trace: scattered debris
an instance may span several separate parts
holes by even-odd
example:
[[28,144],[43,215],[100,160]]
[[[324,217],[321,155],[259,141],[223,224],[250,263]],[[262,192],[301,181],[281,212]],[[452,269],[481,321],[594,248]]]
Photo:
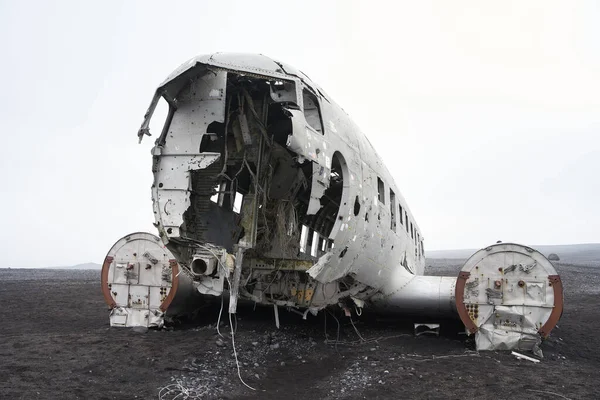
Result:
[[440,356],[432,355],[430,359],[429,357],[415,354],[406,354],[407,357],[422,357],[422,359],[417,359],[412,361],[420,362],[429,361],[440,359],[452,358],[461,357],[480,357],[480,354],[477,352],[467,352],[463,354],[453,355],[442,355]]
[[275,324],[278,330],[280,328],[279,315],[278,306],[277,304],[273,304],[274,309],[275,323]]
[[207,387],[203,386],[197,386],[195,385],[191,387],[184,386],[184,384],[181,380],[177,380],[176,383],[168,385],[159,389],[158,400],[173,400],[177,399],[188,400],[201,399],[208,391]]
[[440,332],[440,325],[438,324],[426,323],[415,323],[414,326],[414,330],[415,336],[419,336],[425,334],[430,335],[439,336]]
[[513,351],[510,353],[516,357],[516,358],[530,361],[534,363],[539,363],[540,361],[540,360],[518,353],[514,351]]

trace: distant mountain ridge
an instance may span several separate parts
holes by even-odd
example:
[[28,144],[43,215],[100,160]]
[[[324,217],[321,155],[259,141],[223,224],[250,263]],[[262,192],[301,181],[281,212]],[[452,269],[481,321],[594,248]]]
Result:
[[[583,263],[595,263],[600,262],[600,243],[589,243],[587,244],[553,245],[536,245],[528,246],[547,256],[552,253],[558,254],[560,262]],[[476,249],[459,249],[455,250],[435,250],[426,252],[426,257],[433,259],[467,259],[478,250]]]
[[87,262],[89,263],[84,263],[71,266],[58,266],[50,267],[48,268],[57,269],[74,269],[93,270],[97,270],[101,269],[102,266],[99,264],[91,262]]

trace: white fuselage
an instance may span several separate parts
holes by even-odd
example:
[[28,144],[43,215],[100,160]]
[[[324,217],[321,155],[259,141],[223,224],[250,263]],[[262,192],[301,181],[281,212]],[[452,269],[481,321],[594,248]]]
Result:
[[[208,248],[223,249],[232,254],[240,247],[246,252],[251,248],[257,260],[275,260],[270,271],[284,271],[276,260],[298,260],[311,268],[292,267],[287,270],[307,272],[314,280],[308,287],[324,292],[320,303],[326,304],[328,285],[351,276],[353,283],[365,287],[349,294],[366,299],[376,293],[387,295],[423,272],[425,263],[422,234],[399,188],[372,145],[344,111],[304,74],[289,66],[261,55],[219,54],[194,58],[181,66],[158,88],[139,135],[147,133],[148,123],[159,97],[166,98],[171,110],[165,128],[154,149],[154,183],[152,190],[156,222],[162,239],[183,266],[192,271],[192,260]],[[288,230],[288,235],[298,241],[297,232],[305,228],[297,248],[289,245],[291,251],[258,250],[261,231],[272,229],[270,242],[279,244],[285,234],[266,216],[275,192],[271,185],[280,174],[284,183],[301,176],[296,186],[309,185],[304,196],[301,189],[289,189],[273,213]],[[292,290],[291,298],[300,298],[298,305],[308,306],[306,287],[300,296],[297,289],[286,288],[283,282],[269,283],[269,290],[279,283],[278,291]],[[235,190],[245,193],[239,217],[232,209],[233,197],[222,200]],[[208,203],[202,182],[216,187],[217,207]],[[266,277],[255,291],[254,300],[272,302],[264,292]],[[229,171],[247,171],[253,182],[245,186]],[[242,227],[243,234],[232,239],[216,229],[215,223],[228,232]],[[288,214],[297,216],[293,222],[282,212],[289,203],[296,207]],[[282,142],[277,143],[277,124],[286,126]],[[284,175],[278,164],[289,163],[289,175]],[[307,248],[307,234],[314,244]],[[272,157],[279,153],[284,153],[278,161]],[[252,270],[263,261],[253,261]],[[215,143],[214,148],[203,147],[207,143]],[[278,113],[284,116],[277,120],[272,116]],[[206,286],[208,278],[199,278]],[[215,133],[214,124],[222,127]],[[296,198],[288,194],[297,190]],[[255,279],[248,274],[247,283]],[[333,180],[341,187],[335,190]],[[306,283],[301,276],[297,282]]]

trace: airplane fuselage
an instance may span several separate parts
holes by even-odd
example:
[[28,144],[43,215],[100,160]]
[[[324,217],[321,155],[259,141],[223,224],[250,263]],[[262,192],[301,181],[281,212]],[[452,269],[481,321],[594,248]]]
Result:
[[[390,280],[409,280],[424,270],[423,236],[398,186],[369,141],[342,109],[302,72],[261,55],[217,54],[193,58],[175,71],[157,90],[139,137],[147,132],[148,122],[160,96],[168,101],[170,109],[166,124],[153,150],[154,183],[152,187],[156,224],[163,240],[182,266],[213,294],[219,293],[222,286],[218,283],[221,251],[243,257],[240,294],[256,301],[319,308],[347,296],[366,300],[375,293],[386,290]],[[217,267],[211,265],[210,257],[218,258]]]

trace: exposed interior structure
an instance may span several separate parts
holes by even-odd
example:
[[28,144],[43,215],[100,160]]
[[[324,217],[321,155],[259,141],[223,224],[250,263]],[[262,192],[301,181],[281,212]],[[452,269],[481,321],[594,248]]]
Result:
[[[209,242],[233,251],[233,246],[242,240],[251,243],[257,255],[263,257],[315,259],[331,246],[330,236],[339,208],[343,187],[342,155],[337,154],[333,157],[329,185],[320,200],[320,208],[314,215],[308,215],[314,164],[300,159],[284,145],[292,130],[288,109],[298,109],[299,105],[292,101],[293,85],[279,81],[272,81],[228,73],[227,79],[225,123],[212,122],[202,136],[199,153],[219,153],[219,159],[206,168],[191,171],[190,206],[184,214],[180,236],[182,240]],[[306,121],[319,133],[322,125],[319,110],[313,94],[303,89]],[[192,82],[181,90],[176,99],[179,104],[194,98],[196,86]],[[307,227],[306,243],[312,251],[301,252],[300,229],[303,225]],[[255,233],[252,226],[250,222],[256,223]]]
[[[196,152],[199,157],[212,157],[212,162],[189,170],[189,188],[181,187],[189,193],[189,205],[182,213],[180,226],[161,226],[165,217],[158,222],[159,231],[168,238],[166,245],[196,280],[207,284],[206,292],[219,291],[229,283],[220,276],[219,268],[209,268],[208,264],[224,251],[230,255],[243,248],[243,278],[246,283],[239,294],[263,301],[267,290],[272,301],[284,304],[322,307],[326,294],[329,299],[354,286],[352,277],[327,285],[319,284],[305,272],[333,248],[336,231],[334,227],[339,213],[347,171],[345,159],[339,151],[333,154],[328,170],[290,150],[288,141],[293,131],[292,112],[302,112],[307,125],[315,135],[323,135],[323,122],[316,95],[309,88],[303,87],[301,99],[297,98],[296,82],[229,72],[221,73],[225,78],[225,88],[219,93],[207,88],[206,79],[215,71],[203,70],[200,74],[173,82],[164,91],[171,110],[156,146],[161,151],[154,159],[156,181],[153,188],[159,195],[169,191],[160,177],[169,177],[167,164],[162,158],[168,156],[166,148],[178,139],[184,129],[201,136],[198,149],[190,148],[187,141],[177,146],[177,155],[172,154],[173,162],[180,163],[176,158]],[[203,115],[206,132],[199,131],[202,125],[195,126],[196,115],[207,94],[224,96],[223,120]],[[170,199],[157,213],[169,214]],[[312,298],[318,286],[318,295]]]
[[[238,298],[266,304],[314,313],[330,305],[339,305],[347,315],[366,307],[395,312],[417,312],[423,315],[446,315],[458,313],[470,332],[500,330],[491,319],[477,327],[468,316],[469,309],[483,309],[503,296],[510,298],[517,290],[497,276],[499,258],[516,252],[502,247],[487,273],[491,279],[480,280],[479,294],[489,290],[497,297],[480,299],[468,290],[473,284],[464,273],[460,278],[424,276],[425,261],[422,234],[398,186],[367,138],[341,109],[300,71],[263,55],[217,54],[192,58],[173,72],[157,90],[138,135],[141,139],[148,131],[149,121],[159,99],[164,98],[169,105],[169,114],[152,151],[154,180],[152,194],[156,226],[164,244],[200,294],[217,296],[229,291],[229,313],[235,313]],[[535,276],[528,295],[534,299],[531,306],[539,315],[525,333],[516,329],[511,342],[525,343],[520,336],[545,336],[557,318],[558,303],[545,300],[560,297],[549,289],[556,282],[545,283],[552,271],[547,267],[545,277]],[[508,341],[479,334],[490,344],[481,347],[496,348]],[[471,279],[483,278],[481,265],[475,265]],[[535,330],[546,319],[552,323]],[[493,277],[495,287],[485,287]],[[506,294],[499,293],[505,287],[513,292]],[[511,314],[522,316],[518,309]]]

